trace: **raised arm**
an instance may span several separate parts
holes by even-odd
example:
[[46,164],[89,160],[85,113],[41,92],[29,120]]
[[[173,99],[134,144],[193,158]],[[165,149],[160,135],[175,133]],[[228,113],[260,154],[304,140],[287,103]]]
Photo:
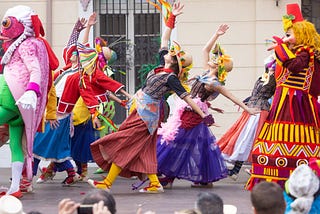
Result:
[[215,44],[219,36],[223,35],[229,28],[230,27],[226,24],[221,24],[218,29],[217,29],[215,33],[208,41],[205,45],[202,51],[203,53],[203,66],[205,70],[208,70],[209,68],[208,62],[210,61],[210,52]]
[[77,44],[80,33],[85,27],[86,21],[84,18],[80,18],[82,19],[78,19],[74,26],[74,27],[70,36],[67,44],[63,51],[63,57],[66,65],[71,64],[70,59],[72,56],[72,51],[73,53],[76,49]]
[[172,30],[173,30],[175,23],[175,19],[178,15],[182,14],[182,11],[184,7],[184,5],[183,5],[178,1],[173,4],[171,14],[170,12],[169,17],[167,21],[166,22],[166,27],[161,39],[161,44],[160,48],[168,48],[170,38]]
[[251,115],[254,115],[260,112],[260,110],[254,108],[250,108],[246,105],[240,100],[236,97],[228,90],[223,86],[213,86],[215,91],[217,91],[224,96],[230,100],[234,103],[240,106],[243,110],[247,112]]
[[87,25],[85,29],[82,43],[84,44],[88,43],[89,39],[89,37],[90,31],[92,26],[96,24],[97,20],[96,19],[96,14],[94,11],[90,16],[88,20],[88,21]]

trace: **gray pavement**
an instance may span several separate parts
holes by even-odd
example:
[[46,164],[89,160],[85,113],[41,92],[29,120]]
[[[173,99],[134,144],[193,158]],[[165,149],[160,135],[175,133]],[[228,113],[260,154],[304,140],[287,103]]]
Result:
[[[173,213],[178,210],[193,208],[198,193],[202,191],[211,191],[221,196],[225,204],[232,204],[237,206],[238,210],[237,214],[248,214],[252,213],[249,191],[244,190],[244,186],[249,176],[243,171],[250,166],[244,166],[242,169],[237,181],[227,178],[214,183],[214,187],[210,189],[198,188],[190,188],[190,181],[179,180],[175,180],[172,189],[167,189],[163,194],[144,194],[131,190],[131,184],[137,182],[137,180],[118,177],[112,188],[112,192],[116,200],[117,214],[135,214],[139,204],[143,204],[143,211],[153,210],[158,214]],[[59,172],[54,179],[42,184],[35,184],[34,178],[34,193],[25,194],[21,200],[23,204],[25,212],[34,211],[39,211],[44,214],[58,214],[58,202],[64,198],[70,198],[78,202],[84,197],[86,193],[92,189],[88,184],[84,182],[68,187],[64,187],[60,184],[66,176],[66,172]],[[10,168],[0,168],[0,186],[8,186],[11,173]],[[101,180],[103,174],[98,175],[93,173],[97,167],[89,167],[89,177],[94,179]]]

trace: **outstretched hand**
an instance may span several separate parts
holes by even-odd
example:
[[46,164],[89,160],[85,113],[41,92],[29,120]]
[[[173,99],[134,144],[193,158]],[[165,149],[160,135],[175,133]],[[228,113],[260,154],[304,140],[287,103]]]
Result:
[[208,107],[211,109],[219,113],[224,113],[224,110],[219,108],[213,107]]
[[219,37],[220,36],[224,34],[225,34],[225,33],[229,28],[230,27],[226,24],[221,24],[217,30],[216,33]]
[[90,16],[88,20],[87,26],[90,27],[88,26],[92,26],[96,24],[97,23],[96,14],[94,11]]
[[250,115],[255,115],[261,112],[261,110],[256,108],[248,108],[247,111]]
[[273,43],[270,45],[271,46],[267,48],[267,52],[268,51],[275,49],[275,47],[282,44],[283,42],[284,44],[283,38],[282,38],[275,36],[271,37],[274,39],[271,41]]
[[81,18],[80,20],[79,18],[76,24],[76,29],[79,33],[80,32],[84,29],[87,22],[88,21],[84,18]]
[[181,1],[178,1],[174,3],[172,7],[172,14],[175,16],[177,16],[183,13],[182,11],[184,7],[184,5],[179,2]]

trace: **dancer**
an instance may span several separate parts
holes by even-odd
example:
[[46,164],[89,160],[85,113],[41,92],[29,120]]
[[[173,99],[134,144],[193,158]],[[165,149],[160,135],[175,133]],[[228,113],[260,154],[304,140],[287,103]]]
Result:
[[[69,130],[67,127],[54,131],[53,136],[61,132],[65,133],[60,138],[70,141],[69,143],[61,141],[64,146],[56,146],[47,150],[45,153],[56,152],[54,155],[49,157],[52,161],[49,165],[42,173],[41,177],[36,181],[40,183],[54,176],[56,170],[60,171],[67,170],[68,174],[72,173],[72,175],[67,177],[63,183],[63,184],[70,185],[80,180],[84,180],[87,175],[87,162],[91,161],[92,157],[89,144],[98,138],[98,132],[93,128],[99,128],[100,126],[96,111],[93,116],[89,113],[88,106],[84,100],[91,102],[99,103],[100,100],[111,98],[121,103],[123,102],[106,90],[113,87],[106,84],[101,87],[100,85],[95,87],[99,90],[99,98],[95,97],[96,90],[92,90],[95,84],[88,80],[82,87],[76,86],[82,90],[81,95],[75,105],[70,108],[73,113],[73,117],[71,118],[69,113],[59,114],[59,116],[64,118],[67,117],[73,120],[73,127],[72,138],[70,139],[69,135],[65,132]],[[77,42],[80,32],[85,28],[86,20],[82,18],[83,19],[77,21],[70,37],[67,47],[65,48],[64,55],[67,68],[71,61],[71,68],[75,68],[75,72],[63,72],[57,78],[57,84],[63,87],[62,94],[59,94],[59,103],[63,102],[63,96],[71,94],[77,89],[69,87],[69,84],[80,76],[79,67],[79,62]],[[95,59],[91,62],[94,66],[92,68],[107,62],[104,62],[110,58],[106,58],[103,52],[101,57],[92,57]],[[83,43],[87,45],[90,27],[94,24],[90,18],[86,29]],[[83,46],[80,52],[84,50],[91,54],[91,56],[96,56],[99,54],[94,49],[87,49]],[[77,173],[75,173],[71,162],[64,159],[69,159],[72,157],[77,167]],[[109,78],[105,75],[99,73],[101,83],[104,81],[108,82]],[[119,83],[114,81],[109,83],[117,87],[123,87]],[[46,149],[40,148],[36,151],[43,151]],[[48,142],[55,142],[54,137]],[[63,149],[63,151],[57,152],[58,148]],[[60,157],[64,155],[64,158],[53,158],[56,157]],[[69,56],[72,50],[72,55],[70,58]],[[95,73],[92,76],[96,77]],[[60,164],[61,160],[63,165]]]
[[[40,177],[37,179],[37,183],[42,183],[54,177],[56,172],[67,171],[67,176],[61,184],[67,185],[71,185],[80,180],[80,175],[76,173],[73,165],[70,160],[72,159],[71,154],[71,139],[70,132],[71,114],[57,114],[56,110],[57,108],[57,98],[60,99],[64,90],[67,78],[73,74],[78,73],[79,68],[76,47],[76,43],[81,32],[84,28],[86,21],[85,19],[79,19],[75,24],[66,47],[64,49],[64,53],[63,55],[66,65],[62,71],[56,76],[55,81],[58,91],[49,101],[47,105],[47,110],[45,132],[43,133],[37,133],[34,144],[33,152],[34,156],[33,175],[36,176],[40,160],[52,161],[47,167],[42,168]],[[24,186],[28,186],[23,183]]]
[[2,21],[1,37],[4,41],[3,45],[5,52],[1,62],[4,66],[3,75],[0,76],[0,124],[9,124],[10,142],[10,147],[12,160],[12,180],[10,188],[7,192],[2,192],[1,195],[5,194],[14,196],[18,198],[23,196],[19,189],[19,185],[25,161],[28,178],[32,178],[32,147],[35,133],[41,122],[46,103],[48,90],[51,86],[50,75],[50,70],[55,70],[58,66],[58,61],[52,50],[46,40],[40,36],[44,36],[44,30],[40,20],[33,10],[29,7],[20,5],[7,10]]
[[[71,140],[71,155],[77,166],[77,173],[81,176],[81,180],[85,180],[87,175],[87,163],[93,160],[90,148],[90,144],[99,138],[99,130],[102,128],[101,123],[101,117],[103,117],[99,111],[99,115],[94,119],[94,123],[90,120],[91,116],[87,106],[82,97],[80,97],[75,106],[73,110],[73,114],[74,134]],[[116,53],[107,46],[107,42],[98,36],[95,40],[95,49],[97,54],[96,65],[101,71],[105,73],[104,78],[109,78],[106,73],[107,73],[108,66],[116,60]],[[89,34],[91,28],[96,22],[96,13],[93,13],[89,18],[85,29],[82,43],[88,46],[88,42]],[[126,107],[126,102],[121,100],[109,91],[106,91],[107,98],[104,102],[100,102],[100,105],[106,103],[111,102],[110,98],[111,99],[121,104],[121,106]],[[72,94],[72,91],[65,91],[64,93]],[[113,87],[111,86],[105,85],[106,89]]]
[[265,59],[265,70],[261,77],[256,81],[250,97],[248,99],[246,104],[248,107],[260,109],[261,111],[258,115],[252,116],[244,111],[239,118],[232,126],[217,142],[226,161],[230,163],[234,164],[233,168],[228,170],[228,175],[234,180],[238,179],[238,174],[244,162],[247,161],[251,152],[253,143],[254,143],[258,133],[259,134],[263,124],[269,112],[270,106],[269,99],[273,96],[276,86],[274,74],[275,66],[275,58],[271,55]]
[[293,170],[300,164],[307,163],[309,159],[314,157],[320,158],[320,138],[320,107],[317,101],[320,91],[320,36],[317,32],[313,24],[303,19],[300,9],[298,4],[287,4],[287,14],[283,18],[284,29],[286,34],[282,44],[279,39],[279,43],[275,48],[277,62],[277,66],[275,74],[277,85],[270,112],[253,147],[252,158],[253,159],[251,173],[252,173],[247,185],[247,189],[251,190],[254,185],[263,180],[276,182],[283,186]]
[[184,52],[178,44],[174,42],[169,51],[168,44],[172,30],[174,26],[176,16],[182,13],[183,5],[176,1],[173,5],[172,10],[166,23],[166,28],[161,40],[160,55],[161,66],[153,70],[148,74],[145,86],[135,94],[134,98],[137,105],[136,108],[121,125],[118,131],[110,134],[98,140],[91,144],[91,149],[95,162],[103,169],[109,172],[107,177],[102,181],[95,181],[89,178],[88,183],[95,188],[103,189],[108,191],[111,187],[118,175],[129,177],[136,175],[141,179],[143,175],[147,175],[150,181],[150,185],[140,190],[140,192],[155,193],[163,192],[163,188],[157,177],[156,143],[157,131],[160,116],[159,109],[165,94],[172,90],[176,93],[185,101],[210,125],[213,119],[211,115],[205,115],[200,108],[196,105],[182,86],[179,80],[183,73],[192,62],[191,56]]
[[[227,177],[227,169],[219,148],[215,141],[215,137],[210,130],[198,115],[186,104],[178,106],[172,116],[168,119],[167,123],[161,125],[158,134],[159,134],[157,146],[158,172],[167,177],[159,179],[163,185],[171,187],[174,178],[185,179],[194,182],[193,187],[212,187],[211,182]],[[210,59],[210,53],[218,38],[226,32],[229,28],[227,24],[223,24],[218,27],[215,33],[206,44],[203,49],[203,56],[205,73],[201,76],[196,77],[191,89],[191,96],[200,108],[207,114],[209,106],[208,102],[216,98],[220,93],[243,108],[250,115],[257,113],[255,109],[249,108],[228,91],[224,86],[227,74],[232,70],[233,66],[232,58],[224,53],[220,46],[215,46],[214,52],[214,57]]]

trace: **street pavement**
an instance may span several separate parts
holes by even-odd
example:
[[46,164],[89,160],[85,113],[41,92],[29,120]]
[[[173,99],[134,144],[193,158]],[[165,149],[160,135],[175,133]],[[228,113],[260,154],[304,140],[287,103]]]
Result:
[[[118,177],[112,188],[112,193],[116,199],[117,214],[135,214],[138,207],[142,206],[143,212],[150,211],[154,211],[158,214],[169,214],[175,211],[193,208],[197,197],[197,193],[204,191],[217,193],[222,198],[225,204],[230,204],[235,205],[238,209],[237,214],[253,214],[250,199],[250,192],[244,189],[245,183],[250,176],[243,170],[251,166],[245,165],[242,169],[236,182],[229,177],[214,183],[213,188],[191,188],[191,182],[183,180],[175,180],[172,189],[166,189],[164,193],[158,194],[150,194],[140,193],[131,189],[131,185],[139,181],[137,180]],[[44,214],[58,214],[58,202],[65,198],[69,198],[77,202],[81,201],[88,191],[93,189],[85,182],[77,183],[72,186],[66,187],[61,184],[67,174],[64,172],[58,172],[54,179],[42,184],[36,184],[34,178],[34,192],[25,194],[21,199],[25,212],[38,211]],[[10,168],[0,168],[0,186],[9,186],[9,181],[11,174]],[[94,174],[97,167],[93,165],[89,169],[89,177],[95,179],[100,180],[107,174]]]

